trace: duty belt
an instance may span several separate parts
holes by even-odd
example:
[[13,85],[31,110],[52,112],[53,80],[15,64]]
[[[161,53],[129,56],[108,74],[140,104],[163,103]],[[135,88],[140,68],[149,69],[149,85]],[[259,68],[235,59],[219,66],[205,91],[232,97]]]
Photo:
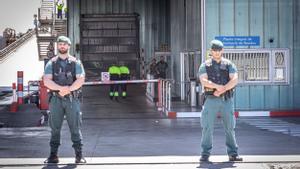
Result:
[[213,95],[214,91],[205,91],[205,93],[204,91],[205,95]]
[[[222,94],[217,98],[221,98],[225,100],[229,99],[233,97],[233,92],[231,91],[226,91],[226,92]],[[205,91],[205,96],[209,96],[218,97],[213,95],[215,94],[212,94],[215,92],[213,91],[214,92],[210,91]]]
[[205,90],[204,94],[205,92],[205,95],[213,95],[215,91],[215,89],[207,88],[205,86],[204,92]]
[[51,92],[51,95],[54,96],[61,98],[70,98],[70,99],[74,98],[78,98],[79,96],[78,92],[75,91],[74,93],[74,91],[69,94],[65,95],[66,96],[61,96],[59,93],[59,92],[54,91],[56,92]]

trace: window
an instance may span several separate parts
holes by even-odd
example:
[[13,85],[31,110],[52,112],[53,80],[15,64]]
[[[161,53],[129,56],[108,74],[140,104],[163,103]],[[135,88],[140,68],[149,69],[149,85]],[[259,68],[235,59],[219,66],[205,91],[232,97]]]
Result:
[[228,59],[235,63],[237,67],[238,71],[239,79],[239,83],[246,84],[258,83],[265,84],[275,84],[273,83],[282,84],[289,84],[289,49],[225,49],[224,52],[223,57]]

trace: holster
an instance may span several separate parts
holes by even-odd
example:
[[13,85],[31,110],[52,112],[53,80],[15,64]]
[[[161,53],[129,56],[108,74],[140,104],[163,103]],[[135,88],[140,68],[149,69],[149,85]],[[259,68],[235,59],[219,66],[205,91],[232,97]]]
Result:
[[206,95],[205,92],[202,92],[200,96],[199,106],[200,104],[201,108],[204,104],[206,99]]

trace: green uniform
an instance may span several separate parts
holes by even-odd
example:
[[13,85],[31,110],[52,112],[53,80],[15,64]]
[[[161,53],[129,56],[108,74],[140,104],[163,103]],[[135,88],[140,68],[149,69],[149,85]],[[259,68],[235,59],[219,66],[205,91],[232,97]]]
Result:
[[[80,103],[77,95],[73,94],[63,97],[59,96],[57,92],[51,92],[53,93],[49,101],[49,108],[50,112],[49,117],[49,125],[51,129],[51,138],[50,142],[51,152],[52,153],[56,154],[58,150],[60,143],[60,133],[62,126],[65,115],[69,126],[71,134],[71,139],[73,143],[73,146],[76,152],[81,152],[82,144],[82,136],[81,132],[82,114],[80,108]],[[67,83],[67,85],[70,85],[76,80],[70,77],[71,80],[61,80],[61,77],[68,77],[71,71],[74,70],[74,77],[77,75],[84,76],[85,74],[83,66],[79,60],[73,61],[68,60],[70,59],[63,60],[59,58],[55,61],[51,60],[46,65],[44,74],[49,76],[49,74],[53,76],[53,81],[60,85]],[[59,73],[56,78],[57,71]],[[59,76],[61,72],[63,76]],[[59,71],[56,69],[60,69]]]
[[[228,97],[223,96],[219,97],[215,96],[211,94],[210,95],[206,95],[206,99],[203,108],[201,116],[202,136],[201,142],[202,152],[202,156],[209,156],[211,152],[212,146],[212,142],[214,126],[214,121],[218,112],[220,112],[222,117],[223,123],[225,130],[226,141],[227,151],[228,155],[233,156],[238,155],[238,147],[236,143],[234,127],[235,129],[236,121],[234,114],[234,108],[232,95]],[[216,81],[210,80],[217,84],[223,85],[228,82],[229,78],[229,74],[233,74],[237,72],[235,65],[230,61],[226,59],[222,59],[221,63],[218,63],[211,59],[206,62],[201,64],[199,71],[200,75],[204,74],[208,74],[208,80],[212,79],[216,79]],[[207,69],[208,67],[210,72],[209,74]],[[228,77],[221,77],[225,75]]]

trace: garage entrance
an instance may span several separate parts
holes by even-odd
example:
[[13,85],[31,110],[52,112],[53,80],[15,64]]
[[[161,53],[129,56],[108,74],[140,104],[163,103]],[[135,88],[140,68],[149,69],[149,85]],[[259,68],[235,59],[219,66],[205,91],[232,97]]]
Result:
[[101,72],[106,72],[112,63],[119,64],[122,62],[129,67],[131,75],[131,79],[139,78],[139,54],[138,56],[139,48],[139,23],[137,14],[82,14],[81,17],[81,23],[80,21],[81,29],[80,33],[81,39],[81,59],[84,65],[86,72],[87,80],[92,80],[100,78]]

